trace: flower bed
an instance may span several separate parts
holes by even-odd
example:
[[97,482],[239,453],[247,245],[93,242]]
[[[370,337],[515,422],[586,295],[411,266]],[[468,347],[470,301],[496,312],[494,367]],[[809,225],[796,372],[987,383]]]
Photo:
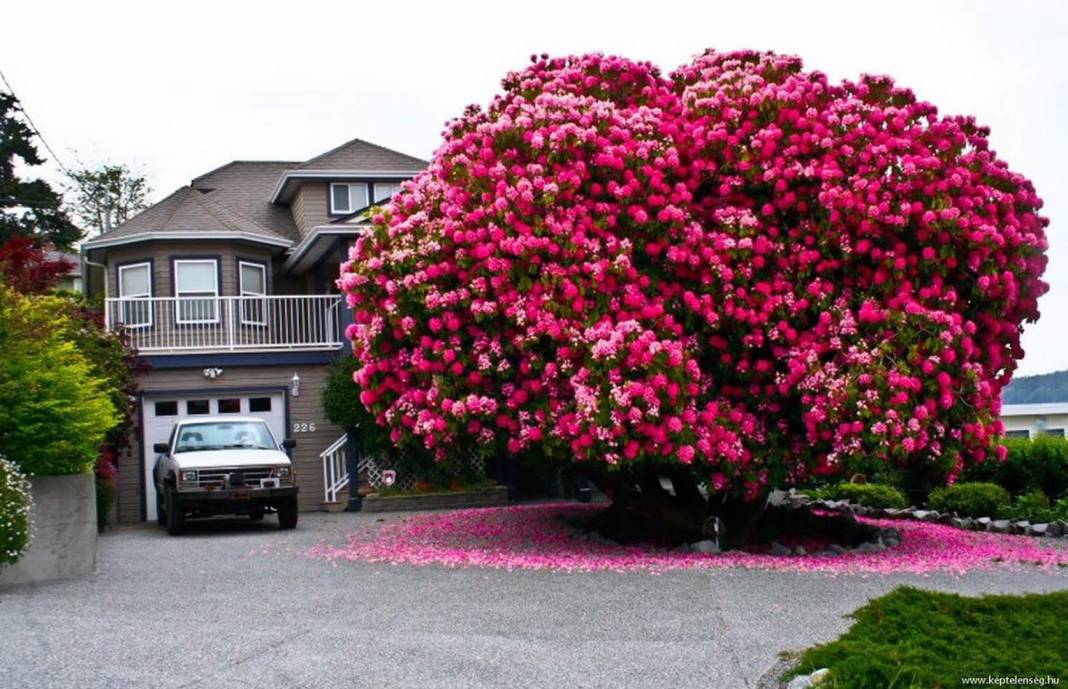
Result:
[[502,569],[544,569],[564,571],[613,571],[733,568],[822,572],[833,574],[962,572],[977,569],[1026,564],[1054,567],[1068,565],[1068,549],[1018,536],[964,531],[941,524],[860,518],[863,522],[882,528],[896,528],[901,534],[900,546],[882,552],[833,555],[779,556],[758,552],[732,551],[721,554],[664,551],[642,546],[627,546],[579,536],[568,524],[591,515],[605,506],[556,503],[454,511],[416,516],[352,535],[346,546],[318,545],[309,554],[326,559],[458,567],[486,567]]

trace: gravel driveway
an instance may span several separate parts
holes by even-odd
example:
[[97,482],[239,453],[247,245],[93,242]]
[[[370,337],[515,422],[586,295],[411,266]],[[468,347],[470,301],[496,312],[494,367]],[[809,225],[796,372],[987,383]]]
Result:
[[861,577],[772,572],[690,570],[662,574],[460,570],[330,562],[306,558],[305,551],[319,541],[343,542],[345,534],[401,515],[305,514],[297,531],[278,532],[271,518],[260,524],[228,519],[201,524],[185,537],[168,537],[152,526],[122,529],[101,537],[97,574],[79,581],[0,591],[0,686],[7,688],[182,687],[441,687],[480,687],[751,688],[782,652],[834,638],[849,626],[843,615],[903,582],[961,593],[1045,591],[1068,588],[1068,573],[981,571],[963,577],[902,575]]

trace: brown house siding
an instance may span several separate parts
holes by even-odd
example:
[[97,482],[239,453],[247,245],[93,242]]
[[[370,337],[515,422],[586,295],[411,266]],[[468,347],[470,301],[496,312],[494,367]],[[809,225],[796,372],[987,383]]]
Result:
[[126,264],[151,260],[153,264],[153,297],[174,297],[174,285],[172,271],[172,260],[186,258],[216,258],[220,260],[221,278],[221,296],[238,296],[238,277],[237,264],[238,258],[260,261],[272,265],[272,255],[270,250],[252,243],[241,244],[230,240],[205,240],[198,242],[194,241],[170,242],[145,242],[108,250],[109,282],[108,297],[118,297],[118,266]]
[[[299,397],[289,396],[289,434],[298,441],[292,455],[300,492],[299,500],[300,510],[318,510],[323,497],[322,466],[318,455],[344,432],[326,420],[322,410],[322,393],[328,368],[324,365],[281,365],[271,366],[227,367],[222,375],[213,380],[203,377],[202,368],[153,370],[139,380],[143,393],[171,390],[196,390],[206,395],[214,395],[212,388],[232,390],[244,387],[288,387],[295,371],[301,378]],[[138,425],[134,434],[134,442],[127,454],[119,459],[118,516],[120,522],[136,522],[141,521],[142,489],[141,444],[143,438],[142,419],[138,408]],[[314,432],[292,433],[293,423],[311,423],[317,425]],[[155,461],[150,448],[146,448],[144,459],[145,463]]]
[[314,227],[321,225],[328,224],[332,218],[329,214],[328,184],[324,181],[304,181],[292,200],[291,205],[294,221],[302,236],[307,236]]

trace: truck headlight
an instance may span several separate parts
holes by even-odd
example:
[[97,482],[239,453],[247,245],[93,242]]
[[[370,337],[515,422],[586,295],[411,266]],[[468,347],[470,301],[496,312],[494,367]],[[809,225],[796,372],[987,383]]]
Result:
[[290,468],[286,466],[282,466],[277,468],[276,473],[277,478],[286,478],[290,476]]
[[198,476],[196,470],[191,470],[189,471],[181,471],[179,477],[181,482],[189,482],[193,483],[197,482]]

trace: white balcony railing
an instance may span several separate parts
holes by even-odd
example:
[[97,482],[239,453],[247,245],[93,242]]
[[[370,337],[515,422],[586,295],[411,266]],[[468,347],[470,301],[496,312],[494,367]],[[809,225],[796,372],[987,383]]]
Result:
[[185,353],[201,351],[289,351],[335,349],[342,345],[339,321],[340,296],[335,295],[271,295],[265,296],[113,298],[107,299],[106,316],[109,328],[124,327],[130,345],[141,353]]

